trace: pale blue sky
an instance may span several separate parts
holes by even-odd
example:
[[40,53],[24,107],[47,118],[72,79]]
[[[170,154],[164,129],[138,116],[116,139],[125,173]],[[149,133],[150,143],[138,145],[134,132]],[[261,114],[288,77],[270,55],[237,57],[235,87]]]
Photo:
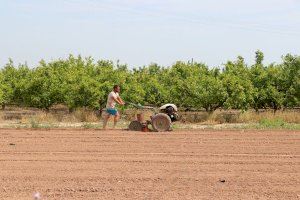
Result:
[[192,58],[196,61],[203,62],[211,66],[218,66],[227,61],[234,59],[239,55],[243,56],[248,63],[253,63],[255,50],[260,49],[265,53],[267,63],[281,61],[281,55],[288,53],[300,55],[300,0],[146,0],[0,0],[0,66],[4,66],[10,56],[17,64],[27,61],[30,66],[36,65],[40,59],[50,60],[67,57],[71,53],[77,55],[92,56],[96,59],[109,59],[115,61],[119,59],[122,63],[126,63],[132,67],[142,66],[154,62],[164,65],[169,65],[178,60],[188,61]]

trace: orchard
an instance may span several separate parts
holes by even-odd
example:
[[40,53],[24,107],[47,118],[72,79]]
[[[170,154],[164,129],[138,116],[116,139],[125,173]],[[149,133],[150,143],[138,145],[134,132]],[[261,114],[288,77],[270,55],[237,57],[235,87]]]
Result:
[[57,104],[64,104],[71,110],[81,107],[96,109],[105,105],[106,97],[113,85],[120,84],[122,88],[122,97],[126,101],[157,106],[171,102],[185,109],[204,109],[210,113],[219,108],[247,110],[248,109],[274,109],[274,111],[285,108],[294,108],[300,106],[300,56],[288,55],[282,56],[282,63],[263,64],[264,54],[260,51],[256,51],[255,64],[250,66],[245,63],[243,58],[239,56],[236,60],[227,62],[223,66],[215,68],[196,62],[177,62],[171,66],[165,67],[156,64],[132,69],[126,65],[104,60],[95,61],[90,57],[84,58],[71,55],[66,59],[61,59],[49,62],[41,61],[36,67],[30,67],[25,64],[15,65],[11,59],[0,71],[0,103],[3,108],[7,105],[12,105],[41,108],[47,110]]

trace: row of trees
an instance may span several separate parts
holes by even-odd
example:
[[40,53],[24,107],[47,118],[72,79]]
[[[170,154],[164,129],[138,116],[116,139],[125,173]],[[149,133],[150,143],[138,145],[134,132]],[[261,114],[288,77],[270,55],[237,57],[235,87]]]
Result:
[[0,71],[0,104],[4,106],[10,104],[48,109],[55,104],[65,104],[70,110],[80,107],[99,108],[99,103],[105,104],[107,94],[111,91],[113,84],[120,84],[122,88],[122,97],[127,101],[144,104],[158,105],[171,102],[183,108],[205,109],[211,112],[221,107],[225,109],[233,108],[245,110],[251,108],[257,109],[266,108],[271,108],[275,110],[287,107],[291,108],[300,106],[300,56],[287,55],[283,57],[282,63],[266,65],[263,64],[264,56],[261,51],[257,51],[254,65],[248,66],[242,57],[238,57],[235,61],[228,61],[224,66],[217,68],[211,68],[202,63],[178,62],[167,68],[154,64],[144,67],[130,70],[126,65],[103,60],[95,61],[91,58],[74,57],[70,55],[68,59],[61,59],[49,62],[41,61],[37,67],[31,69],[26,64],[15,66],[11,59]]

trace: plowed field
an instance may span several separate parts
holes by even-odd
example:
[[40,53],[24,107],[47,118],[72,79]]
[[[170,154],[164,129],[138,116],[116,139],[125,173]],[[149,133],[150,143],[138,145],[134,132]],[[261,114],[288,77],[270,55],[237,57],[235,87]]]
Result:
[[257,131],[253,130],[221,131],[176,131],[169,133],[139,133],[120,130],[111,131],[87,130],[11,130],[0,129],[0,199],[14,199],[19,200],[33,199],[34,192],[39,192],[42,199],[86,199],[212,199],[285,199],[300,199],[300,131]]

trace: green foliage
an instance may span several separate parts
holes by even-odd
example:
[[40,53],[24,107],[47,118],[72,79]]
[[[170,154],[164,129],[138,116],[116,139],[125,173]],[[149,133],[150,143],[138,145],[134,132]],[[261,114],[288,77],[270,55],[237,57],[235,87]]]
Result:
[[289,54],[283,58],[284,63],[281,66],[282,71],[280,75],[281,75],[281,89],[284,93],[284,97],[283,102],[284,106],[289,107],[299,106],[300,102],[300,56],[293,56]]
[[226,89],[227,93],[227,97],[224,103],[224,107],[227,108],[231,108],[238,109],[247,110],[253,102],[254,88],[250,78],[250,71],[249,69],[244,62],[244,60],[242,57],[238,57],[237,61],[233,62],[230,61],[226,63],[225,68],[222,74],[221,74],[223,85]]
[[280,118],[275,118],[277,119],[263,119],[259,121],[258,126],[256,126],[256,128],[265,129],[286,129],[295,130],[299,130],[300,128],[299,124],[288,123],[284,121],[284,120]]
[[254,93],[253,97],[254,99],[253,106],[256,110],[260,108],[265,108],[269,107],[275,109],[273,110],[277,110],[281,108],[283,104],[284,100],[284,93],[282,86],[282,79],[283,71],[281,67],[282,66],[271,65],[266,68],[267,67],[264,67],[260,64],[255,64],[251,69],[251,77],[252,83],[254,87]]
[[262,52],[259,50],[258,50],[254,53],[256,54],[255,59],[256,66],[257,65],[262,65],[263,59],[264,61],[264,56],[263,52]]
[[82,128],[87,129],[99,129],[102,127],[98,124],[88,123],[84,123],[82,126]]
[[0,73],[0,105],[4,105],[9,102],[10,102],[10,101],[12,94],[12,90],[11,88],[4,79],[4,77],[3,73]]
[[13,101],[14,94],[16,89],[15,89],[18,84],[18,80],[16,76],[17,74],[17,72],[14,67],[13,61],[10,58],[9,61],[1,71],[0,74],[0,104],[4,105],[8,103]]
[[0,105],[13,104],[41,108],[47,110],[55,104],[65,104],[71,110],[82,107],[96,109],[105,106],[108,93],[112,90],[113,85],[117,84],[121,85],[123,99],[128,102],[159,106],[165,103],[173,103],[183,108],[194,109],[204,109],[211,112],[219,108],[246,110],[250,108],[258,109],[269,108],[276,110],[287,107],[291,108],[300,106],[300,56],[287,55],[283,57],[283,62],[278,64],[263,65],[264,54],[259,50],[255,54],[255,64],[248,67],[240,55],[235,61],[228,61],[223,68],[211,68],[202,63],[178,62],[167,68],[155,64],[135,69],[128,69],[126,65],[105,60],[95,61],[91,57],[86,58],[70,56],[66,59],[61,59],[49,62],[42,61],[34,68],[29,68],[26,64],[15,66],[11,59],[0,71]]

